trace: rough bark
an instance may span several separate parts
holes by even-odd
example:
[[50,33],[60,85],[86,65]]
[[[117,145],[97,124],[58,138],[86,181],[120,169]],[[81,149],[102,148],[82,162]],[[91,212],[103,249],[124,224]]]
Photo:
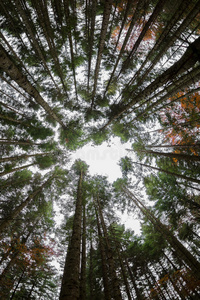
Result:
[[80,284],[79,274],[80,270],[80,256],[81,236],[81,232],[82,210],[82,188],[83,176],[83,172],[81,171],[78,184],[77,193],[76,206],[73,225],[73,230],[70,243],[68,248],[63,275],[61,288],[59,300],[79,300]]
[[1,69],[6,72],[9,77],[13,80],[26,92],[32,97],[33,97],[38,104],[42,106],[45,111],[54,119],[64,128],[66,128],[64,124],[58,117],[50,107],[47,102],[43,99],[35,87],[30,83],[28,79],[23,73],[13,62],[11,57],[10,56],[0,44],[0,69]]

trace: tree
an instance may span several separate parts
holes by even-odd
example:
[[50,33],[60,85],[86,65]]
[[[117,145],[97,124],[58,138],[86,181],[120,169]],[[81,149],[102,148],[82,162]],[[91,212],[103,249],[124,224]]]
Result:
[[[199,299],[199,243],[198,239],[199,221],[199,101],[200,60],[199,15],[200,0],[180,0],[174,1],[152,0],[100,1],[92,0],[78,1],[56,0],[47,1],[1,0],[0,5],[1,31],[0,36],[0,128],[0,169],[1,209],[0,223],[1,233],[0,262],[1,280],[5,289],[0,290],[3,299],[56,299],[60,292],[60,299],[121,299],[125,297],[143,299]],[[87,166],[83,161],[77,161],[72,168],[68,167],[71,152],[88,144],[97,146],[105,142],[110,143],[112,137],[119,137],[122,143],[133,144],[133,151],[128,151],[128,156],[119,162],[123,176],[113,187],[104,176],[86,174]],[[136,236],[132,231],[124,230],[115,213],[116,209],[127,211],[133,216],[141,219],[142,225],[141,236]],[[63,258],[68,246],[61,287],[58,273],[50,267],[51,256],[63,265]],[[146,192],[145,198],[154,202],[154,208],[145,207],[137,194]],[[60,227],[53,222],[60,209],[65,216]],[[56,241],[56,254],[47,242],[53,243],[52,234]],[[114,192],[117,185],[123,187],[123,192]],[[135,163],[129,158],[134,152]],[[128,186],[137,192],[132,195]]]
[[[82,208],[82,192],[83,194],[82,188],[83,180],[87,167],[83,162],[77,161],[74,167],[79,176],[77,189],[77,193],[76,206],[73,224],[73,229],[72,234],[67,253],[66,258],[63,276],[61,289],[60,294],[60,299],[79,299],[79,285],[80,287],[79,279],[80,257],[81,235]],[[71,270],[70,272],[67,270]]]

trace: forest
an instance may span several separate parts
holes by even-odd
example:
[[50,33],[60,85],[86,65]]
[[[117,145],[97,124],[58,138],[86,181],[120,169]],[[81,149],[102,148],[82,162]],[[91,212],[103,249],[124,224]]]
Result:
[[[200,0],[0,0],[0,7],[0,213],[0,299],[5,300],[55,300],[132,300],[169,300],[200,299],[200,122]],[[80,159],[72,161],[71,156],[86,145],[92,145],[95,149],[117,137],[127,147],[126,154],[118,162],[122,175],[112,183],[102,174],[90,175],[88,163]],[[126,228],[118,214],[126,211],[134,219],[140,219],[141,233],[136,235],[134,228]]]

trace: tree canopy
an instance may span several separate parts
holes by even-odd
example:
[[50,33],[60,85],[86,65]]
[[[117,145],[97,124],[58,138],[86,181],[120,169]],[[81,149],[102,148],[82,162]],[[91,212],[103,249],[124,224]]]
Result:
[[[199,136],[200,102],[200,0],[128,0],[124,1],[74,0],[0,0],[1,29],[0,34],[0,188],[1,192],[0,207],[0,299],[58,299],[62,300],[139,299],[200,299],[199,227],[200,191],[200,140]],[[103,175],[90,176],[88,164],[79,159],[71,163],[71,154],[85,146],[91,144],[96,147],[104,142],[108,142],[115,137],[120,138],[122,144],[130,143],[126,155],[118,162],[123,176],[112,183]],[[134,230],[125,228],[117,214],[125,211],[141,221],[141,233],[137,235]]]

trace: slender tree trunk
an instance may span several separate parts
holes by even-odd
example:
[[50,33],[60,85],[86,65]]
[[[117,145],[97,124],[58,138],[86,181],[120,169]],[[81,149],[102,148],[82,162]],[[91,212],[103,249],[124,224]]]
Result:
[[93,108],[94,104],[94,99],[96,91],[97,85],[98,76],[100,67],[101,59],[103,52],[107,30],[108,25],[109,23],[109,19],[112,7],[112,0],[108,0],[104,2],[104,11],[103,15],[102,26],[101,31],[99,44],[98,48],[98,52],[96,62],[95,72],[94,77],[94,83],[92,95],[92,99],[91,108]]
[[15,161],[23,159],[27,159],[31,157],[35,157],[46,156],[53,154],[50,152],[47,152],[45,153],[28,154],[24,154],[15,156],[7,157],[0,158],[0,162]]
[[121,253],[119,249],[119,247],[120,249],[119,244],[115,243],[116,245],[116,249],[118,257],[120,264],[122,274],[124,283],[126,289],[126,293],[129,300],[133,299],[132,298],[130,290],[130,288],[127,278],[127,276],[123,260],[122,259]]
[[83,210],[83,216],[82,233],[82,245],[81,262],[81,266],[80,283],[80,295],[79,299],[81,300],[85,300],[86,298],[86,220],[85,203],[85,198],[83,201],[83,206],[82,204]]
[[82,203],[82,190],[83,174],[82,170],[80,173],[77,191],[77,195],[76,206],[73,225],[73,230],[71,240],[68,248],[63,275],[61,288],[59,300],[79,300],[80,279],[79,281],[80,261],[80,255],[81,237]]
[[112,289],[112,287],[110,285],[109,279],[108,276],[108,268],[106,263],[107,259],[106,258],[106,253],[103,238],[100,226],[99,217],[97,213],[97,210],[95,209],[96,214],[97,226],[98,230],[99,244],[101,257],[102,271],[104,287],[104,292],[105,300],[110,300],[111,298],[110,292]]
[[16,285],[10,298],[8,299],[11,300],[14,298],[14,297],[18,287],[22,280],[24,273],[26,269],[27,268],[24,268],[20,276]]
[[22,145],[27,146],[40,145],[39,143],[35,143],[28,141],[22,141],[12,140],[1,138],[0,140],[0,144],[11,145]]
[[[171,283],[174,289],[181,299],[181,300],[185,300],[185,298],[182,293],[177,286],[173,279],[172,277],[171,279],[171,274],[169,274],[169,280]],[[158,261],[162,268],[166,275],[167,274],[169,273],[167,271],[160,260]]]
[[[151,148],[194,148],[192,147],[196,148],[200,148],[200,143],[195,143],[193,144],[177,144],[173,145],[169,144],[163,145],[146,145],[146,147]],[[128,148],[127,150],[129,150]]]
[[89,288],[89,299],[92,300],[95,298],[94,291],[94,271],[93,258],[94,260],[93,256],[94,248],[93,250],[92,240],[92,236],[91,239],[90,244],[90,248],[89,265],[89,279],[90,283]]
[[31,164],[26,165],[16,168],[12,169],[9,171],[5,171],[0,173],[0,176],[3,176],[17,171],[25,169],[36,164],[37,163],[33,163]]
[[45,111],[54,119],[65,129],[65,125],[64,124],[54,112],[50,107],[48,104],[41,96],[34,86],[30,83],[25,75],[18,68],[13,62],[10,56],[1,45],[0,47],[0,66],[7,74],[13,80],[25,91],[32,97],[34,97],[35,101],[44,108]]
[[112,283],[114,298],[116,300],[122,300],[122,296],[121,293],[118,279],[116,274],[115,265],[113,258],[113,255],[110,243],[108,236],[107,230],[102,212],[98,195],[97,194],[96,200],[97,200],[99,216],[100,216],[101,224],[103,231],[106,243],[107,257],[108,262],[109,266],[110,275]]
[[135,299],[142,299],[144,298],[141,294],[140,290],[139,290],[135,280],[135,273],[134,275],[129,265],[127,258],[125,258],[125,262],[128,270],[129,275],[135,291],[136,295],[137,298]]
[[193,182],[198,183],[200,184],[200,180],[194,178],[188,177],[187,176],[176,173],[169,171],[159,168],[144,164],[135,162],[132,162],[135,164],[146,167],[150,168],[154,170],[156,170],[160,172],[163,172],[170,175],[184,179],[187,181],[189,181]]
[[191,155],[179,153],[171,153],[161,152],[149,150],[144,150],[140,149],[139,151],[143,153],[146,153],[151,154],[155,156],[163,156],[171,158],[175,158],[180,160],[193,161],[200,161],[200,157],[197,155]]
[[126,195],[132,199],[135,204],[140,210],[149,220],[161,234],[163,234],[168,242],[171,246],[171,247],[175,249],[177,256],[178,256],[183,259],[183,260],[189,267],[196,278],[200,279],[200,264],[196,259],[179,241],[167,228],[164,224],[163,224],[156,218],[154,216],[150,210],[146,208],[142,202],[138,199],[124,186],[123,185],[122,189],[126,194]]

